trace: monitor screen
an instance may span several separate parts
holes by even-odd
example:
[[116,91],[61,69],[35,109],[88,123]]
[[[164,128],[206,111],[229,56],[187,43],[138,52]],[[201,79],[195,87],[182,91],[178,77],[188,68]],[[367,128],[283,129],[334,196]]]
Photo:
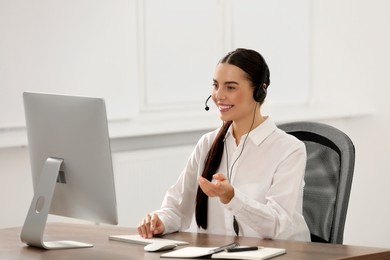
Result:
[[[28,213],[22,234],[22,241],[34,246],[35,242],[28,242],[31,232],[43,233],[43,231],[35,231],[36,227],[30,228],[25,226],[32,225],[37,226],[37,222],[46,224],[45,206],[50,214],[93,221],[100,223],[117,224],[117,206],[109,136],[105,104],[104,100],[99,98],[25,92],[23,96],[30,159],[34,192],[34,197]],[[43,247],[49,249],[51,244],[47,243]]]

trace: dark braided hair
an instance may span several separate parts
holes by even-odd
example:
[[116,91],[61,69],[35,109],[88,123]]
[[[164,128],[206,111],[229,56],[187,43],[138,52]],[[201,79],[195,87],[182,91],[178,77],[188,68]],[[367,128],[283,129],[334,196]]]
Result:
[[[212,176],[215,174],[219,167],[222,157],[223,153],[224,141],[225,136],[232,122],[233,121],[228,121],[223,124],[220,130],[209,151],[206,158],[205,163],[205,167],[202,174],[203,177],[210,181],[212,180]],[[207,229],[207,223],[208,201],[208,196],[201,190],[199,186],[198,187],[196,201],[195,216],[198,227],[202,227],[203,229]]]

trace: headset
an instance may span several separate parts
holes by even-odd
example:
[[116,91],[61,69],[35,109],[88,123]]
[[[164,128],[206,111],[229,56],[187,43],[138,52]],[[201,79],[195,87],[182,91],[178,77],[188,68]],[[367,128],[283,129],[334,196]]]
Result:
[[262,84],[255,87],[254,90],[253,95],[253,99],[257,102],[262,103],[265,99],[267,94],[267,90],[263,82]]
[[253,97],[256,102],[263,103],[266,97],[267,93],[267,83],[266,85],[267,76],[269,76],[269,71],[268,66],[266,62],[262,56],[260,55],[261,60],[262,60],[264,65],[263,72],[263,79],[260,85],[255,86],[253,94]]

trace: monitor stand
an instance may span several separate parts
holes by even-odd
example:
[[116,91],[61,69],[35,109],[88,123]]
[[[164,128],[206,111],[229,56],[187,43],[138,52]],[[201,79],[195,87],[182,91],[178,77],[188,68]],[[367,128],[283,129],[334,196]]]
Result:
[[43,241],[43,236],[55,188],[57,180],[60,176],[60,168],[63,162],[63,159],[53,158],[48,158],[44,164],[42,173],[40,178],[23,227],[21,233],[21,240],[28,245],[48,249],[63,249],[78,248],[93,247],[93,245],[74,241]]

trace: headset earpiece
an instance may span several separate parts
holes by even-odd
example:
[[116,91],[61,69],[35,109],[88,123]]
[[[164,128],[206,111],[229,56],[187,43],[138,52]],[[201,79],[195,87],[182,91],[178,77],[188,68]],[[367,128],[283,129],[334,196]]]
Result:
[[262,103],[264,100],[267,94],[267,91],[263,84],[259,86],[256,86],[253,93],[253,97],[256,102]]

